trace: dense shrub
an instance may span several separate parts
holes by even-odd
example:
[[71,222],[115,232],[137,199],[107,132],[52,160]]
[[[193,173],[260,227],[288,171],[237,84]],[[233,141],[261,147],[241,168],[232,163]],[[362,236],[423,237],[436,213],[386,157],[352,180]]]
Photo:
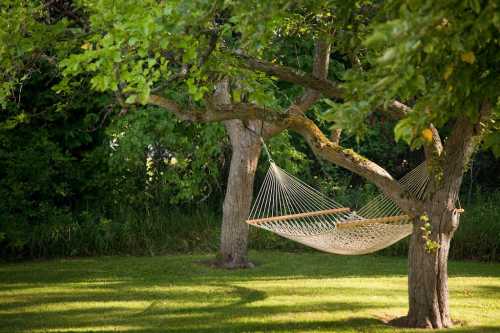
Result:
[[[98,174],[104,171],[102,167],[87,169],[87,164],[81,163],[86,155],[102,143],[102,130],[96,126],[101,122],[101,113],[107,104],[107,96],[91,94],[83,85],[73,93],[70,103],[64,96],[57,95],[46,82],[52,82],[56,79],[50,68],[35,72],[24,84],[22,98],[7,103],[7,108],[0,113],[0,255],[40,255],[46,251],[39,243],[36,247],[31,245],[37,238],[36,233],[59,233],[61,229],[72,224],[78,214],[75,210],[83,199],[89,195],[87,177],[90,173]],[[95,160],[94,166],[102,166],[105,160]],[[42,68],[49,66],[41,63]]]
[[[207,204],[196,208],[187,206],[174,209],[168,206],[145,209],[135,209],[130,206],[122,206],[113,213],[112,218],[95,218],[95,212],[84,211],[72,219],[62,216],[58,222],[49,226],[39,224],[27,234],[31,236],[27,245],[31,253],[37,256],[79,256],[120,254],[143,255],[155,255],[173,253],[215,252],[218,248],[220,233],[221,209],[220,204]],[[452,259],[468,259],[486,261],[500,261],[499,251],[500,247],[500,211],[496,204],[500,198],[500,192],[496,192],[487,197],[479,195],[475,201],[465,206],[466,211],[461,218],[461,225],[455,236],[450,253]],[[314,250],[260,229],[251,228],[250,239],[250,248],[257,250],[309,251]],[[406,256],[408,249],[408,239],[405,239],[377,253],[381,255]]]

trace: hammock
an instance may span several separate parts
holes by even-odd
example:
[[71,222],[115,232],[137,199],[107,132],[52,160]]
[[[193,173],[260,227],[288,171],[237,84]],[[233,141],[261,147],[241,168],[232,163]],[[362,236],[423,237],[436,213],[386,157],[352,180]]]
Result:
[[[389,198],[383,194],[378,195],[357,211],[344,207],[277,166],[272,160],[264,144],[264,149],[269,156],[270,166],[251,210],[247,223],[253,226],[273,232],[281,236],[322,251],[339,254],[356,255],[374,252],[389,246],[412,233],[411,217],[404,214],[398,206]],[[418,199],[422,198],[429,181],[424,162],[399,180],[400,184],[407,189],[408,194]]]

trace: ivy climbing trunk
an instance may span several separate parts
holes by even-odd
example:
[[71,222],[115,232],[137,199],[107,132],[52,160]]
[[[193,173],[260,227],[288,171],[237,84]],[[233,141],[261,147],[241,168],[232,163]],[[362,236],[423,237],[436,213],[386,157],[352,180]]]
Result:
[[441,179],[436,174],[432,175],[431,185],[428,191],[428,198],[424,204],[425,214],[414,221],[414,229],[410,240],[408,285],[409,293],[409,310],[407,318],[409,327],[434,328],[447,328],[452,326],[448,298],[448,272],[447,267],[450,243],[459,223],[460,214],[455,208],[458,197],[463,175],[463,156],[455,154],[459,159],[449,159],[445,162],[442,170],[445,177]]
[[223,217],[219,258],[219,265],[228,268],[236,268],[253,267],[252,263],[247,259],[247,248],[249,228],[245,221],[248,217],[253,195],[253,186],[255,174],[261,149],[261,144],[260,139],[239,120],[225,121],[225,126],[231,142],[232,152],[231,162],[225,198],[223,206]]
[[[430,237],[439,247],[434,250],[429,250],[426,246],[424,236],[425,231],[421,229],[425,222],[418,220],[414,225],[414,231],[411,237],[409,253],[408,289],[409,293],[409,310],[407,318],[409,327],[434,328],[443,328],[452,326],[448,301],[448,280],[447,265],[450,242],[454,231],[443,232],[432,232]],[[433,230],[436,230],[440,224],[446,224],[449,222],[443,220],[438,216],[430,214],[430,223]]]
[[448,276],[447,267],[450,244],[453,236],[459,225],[460,214],[455,208],[459,195],[464,173],[474,151],[477,147],[484,133],[484,120],[488,118],[491,112],[491,105],[486,99],[482,105],[479,113],[480,119],[475,125],[466,116],[458,118],[443,147],[440,142],[433,142],[434,150],[427,147],[426,152],[430,182],[424,205],[424,212],[427,218],[414,221],[414,230],[411,236],[409,254],[409,275],[408,279],[409,295],[409,309],[407,319],[409,327],[436,328],[446,328],[452,326],[448,298]]

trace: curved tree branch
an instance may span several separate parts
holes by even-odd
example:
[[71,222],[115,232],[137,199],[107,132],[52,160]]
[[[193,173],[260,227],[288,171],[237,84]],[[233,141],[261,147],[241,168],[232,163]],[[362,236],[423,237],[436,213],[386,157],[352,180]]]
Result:
[[421,208],[413,199],[409,197],[407,192],[384,168],[349,149],[344,149],[340,146],[330,141],[313,121],[301,114],[281,113],[254,105],[244,103],[219,105],[203,109],[184,110],[176,103],[166,98],[153,95],[149,99],[150,104],[162,107],[173,113],[182,120],[197,122],[216,122],[233,119],[248,120],[258,119],[277,126],[295,131],[305,139],[313,151],[318,157],[345,168],[363,177],[373,183],[387,195],[395,201],[402,209],[411,214],[416,215],[421,212]]
[[345,168],[352,172],[357,174],[368,180],[374,184],[386,195],[392,199],[405,211],[415,216],[422,212],[422,207],[414,199],[410,197],[405,189],[383,168],[374,162],[358,154],[350,149],[343,149],[341,146],[330,141],[313,121],[304,116],[290,115],[286,120],[288,127],[301,135],[307,142],[315,154],[318,157]]
[[[264,60],[254,58],[241,53],[232,53],[236,58],[240,60],[242,65],[248,69],[260,71],[272,76],[276,76],[281,80],[303,86],[307,88],[315,90],[327,97],[337,101],[342,101],[345,97],[345,91],[335,82],[330,80],[326,77],[317,77],[314,75],[308,74],[294,68],[269,62]],[[388,109],[394,117],[400,118],[407,114],[412,109],[400,101],[393,101],[388,105]]]
[[236,58],[240,60],[242,65],[248,69],[260,71],[265,73],[271,76],[275,76],[284,81],[300,85],[320,92],[326,96],[333,99],[340,100],[343,98],[344,94],[341,88],[333,82],[325,78],[317,77],[313,75],[305,73],[301,71],[291,67],[276,64],[262,60],[250,57],[250,56],[240,53],[232,53]]
[[[315,44],[314,53],[313,67],[312,74],[315,78],[323,79],[327,79],[329,65],[330,61],[331,43],[327,41],[322,39],[318,39]],[[305,93],[294,103],[294,108],[301,113],[305,113],[314,103],[318,101],[321,96],[321,93],[315,89],[307,88]]]

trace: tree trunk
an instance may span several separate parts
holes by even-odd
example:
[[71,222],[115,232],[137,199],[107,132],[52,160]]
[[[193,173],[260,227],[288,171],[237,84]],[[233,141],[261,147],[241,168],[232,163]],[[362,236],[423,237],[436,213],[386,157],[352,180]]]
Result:
[[[261,148],[260,138],[256,134],[261,127],[261,122],[257,120],[246,122],[239,120],[230,120],[224,122],[230,141],[232,149],[232,154],[226,192],[223,207],[223,218],[221,230],[221,242],[216,264],[221,267],[228,268],[242,268],[253,267],[253,264],[248,261],[247,254],[248,235],[249,229],[245,221],[248,217],[253,195],[253,183]],[[225,78],[217,83],[212,102],[217,105],[227,105],[231,103],[229,78]]]
[[[407,318],[409,327],[430,328],[447,328],[452,326],[448,300],[448,277],[447,266],[450,243],[454,233],[458,226],[459,214],[451,207],[447,206],[447,201],[440,199],[454,197],[456,193],[450,193],[449,188],[438,193],[426,204],[430,226],[427,233],[424,229],[426,221],[419,219],[414,222],[414,229],[410,240],[408,284],[409,298],[409,310]],[[427,238],[439,247],[433,249],[426,245]]]
[[245,221],[247,219],[251,205],[253,194],[253,188],[254,178],[261,150],[261,143],[259,138],[256,134],[245,127],[242,121],[236,120],[225,122],[226,129],[230,138],[232,149],[232,155],[226,193],[223,208],[223,218],[221,236],[220,252],[218,258],[218,265],[228,268],[236,268],[251,267],[254,265],[249,262],[247,257],[248,227]]
[[408,279],[409,289],[409,300],[408,327],[435,328],[440,328],[449,327],[452,325],[449,312],[448,297],[447,272],[447,261],[451,235],[443,233],[437,235],[439,247],[434,253],[428,253],[425,247],[425,242],[422,238],[422,231],[417,227],[413,227],[416,229],[411,237],[409,255],[409,275]]

